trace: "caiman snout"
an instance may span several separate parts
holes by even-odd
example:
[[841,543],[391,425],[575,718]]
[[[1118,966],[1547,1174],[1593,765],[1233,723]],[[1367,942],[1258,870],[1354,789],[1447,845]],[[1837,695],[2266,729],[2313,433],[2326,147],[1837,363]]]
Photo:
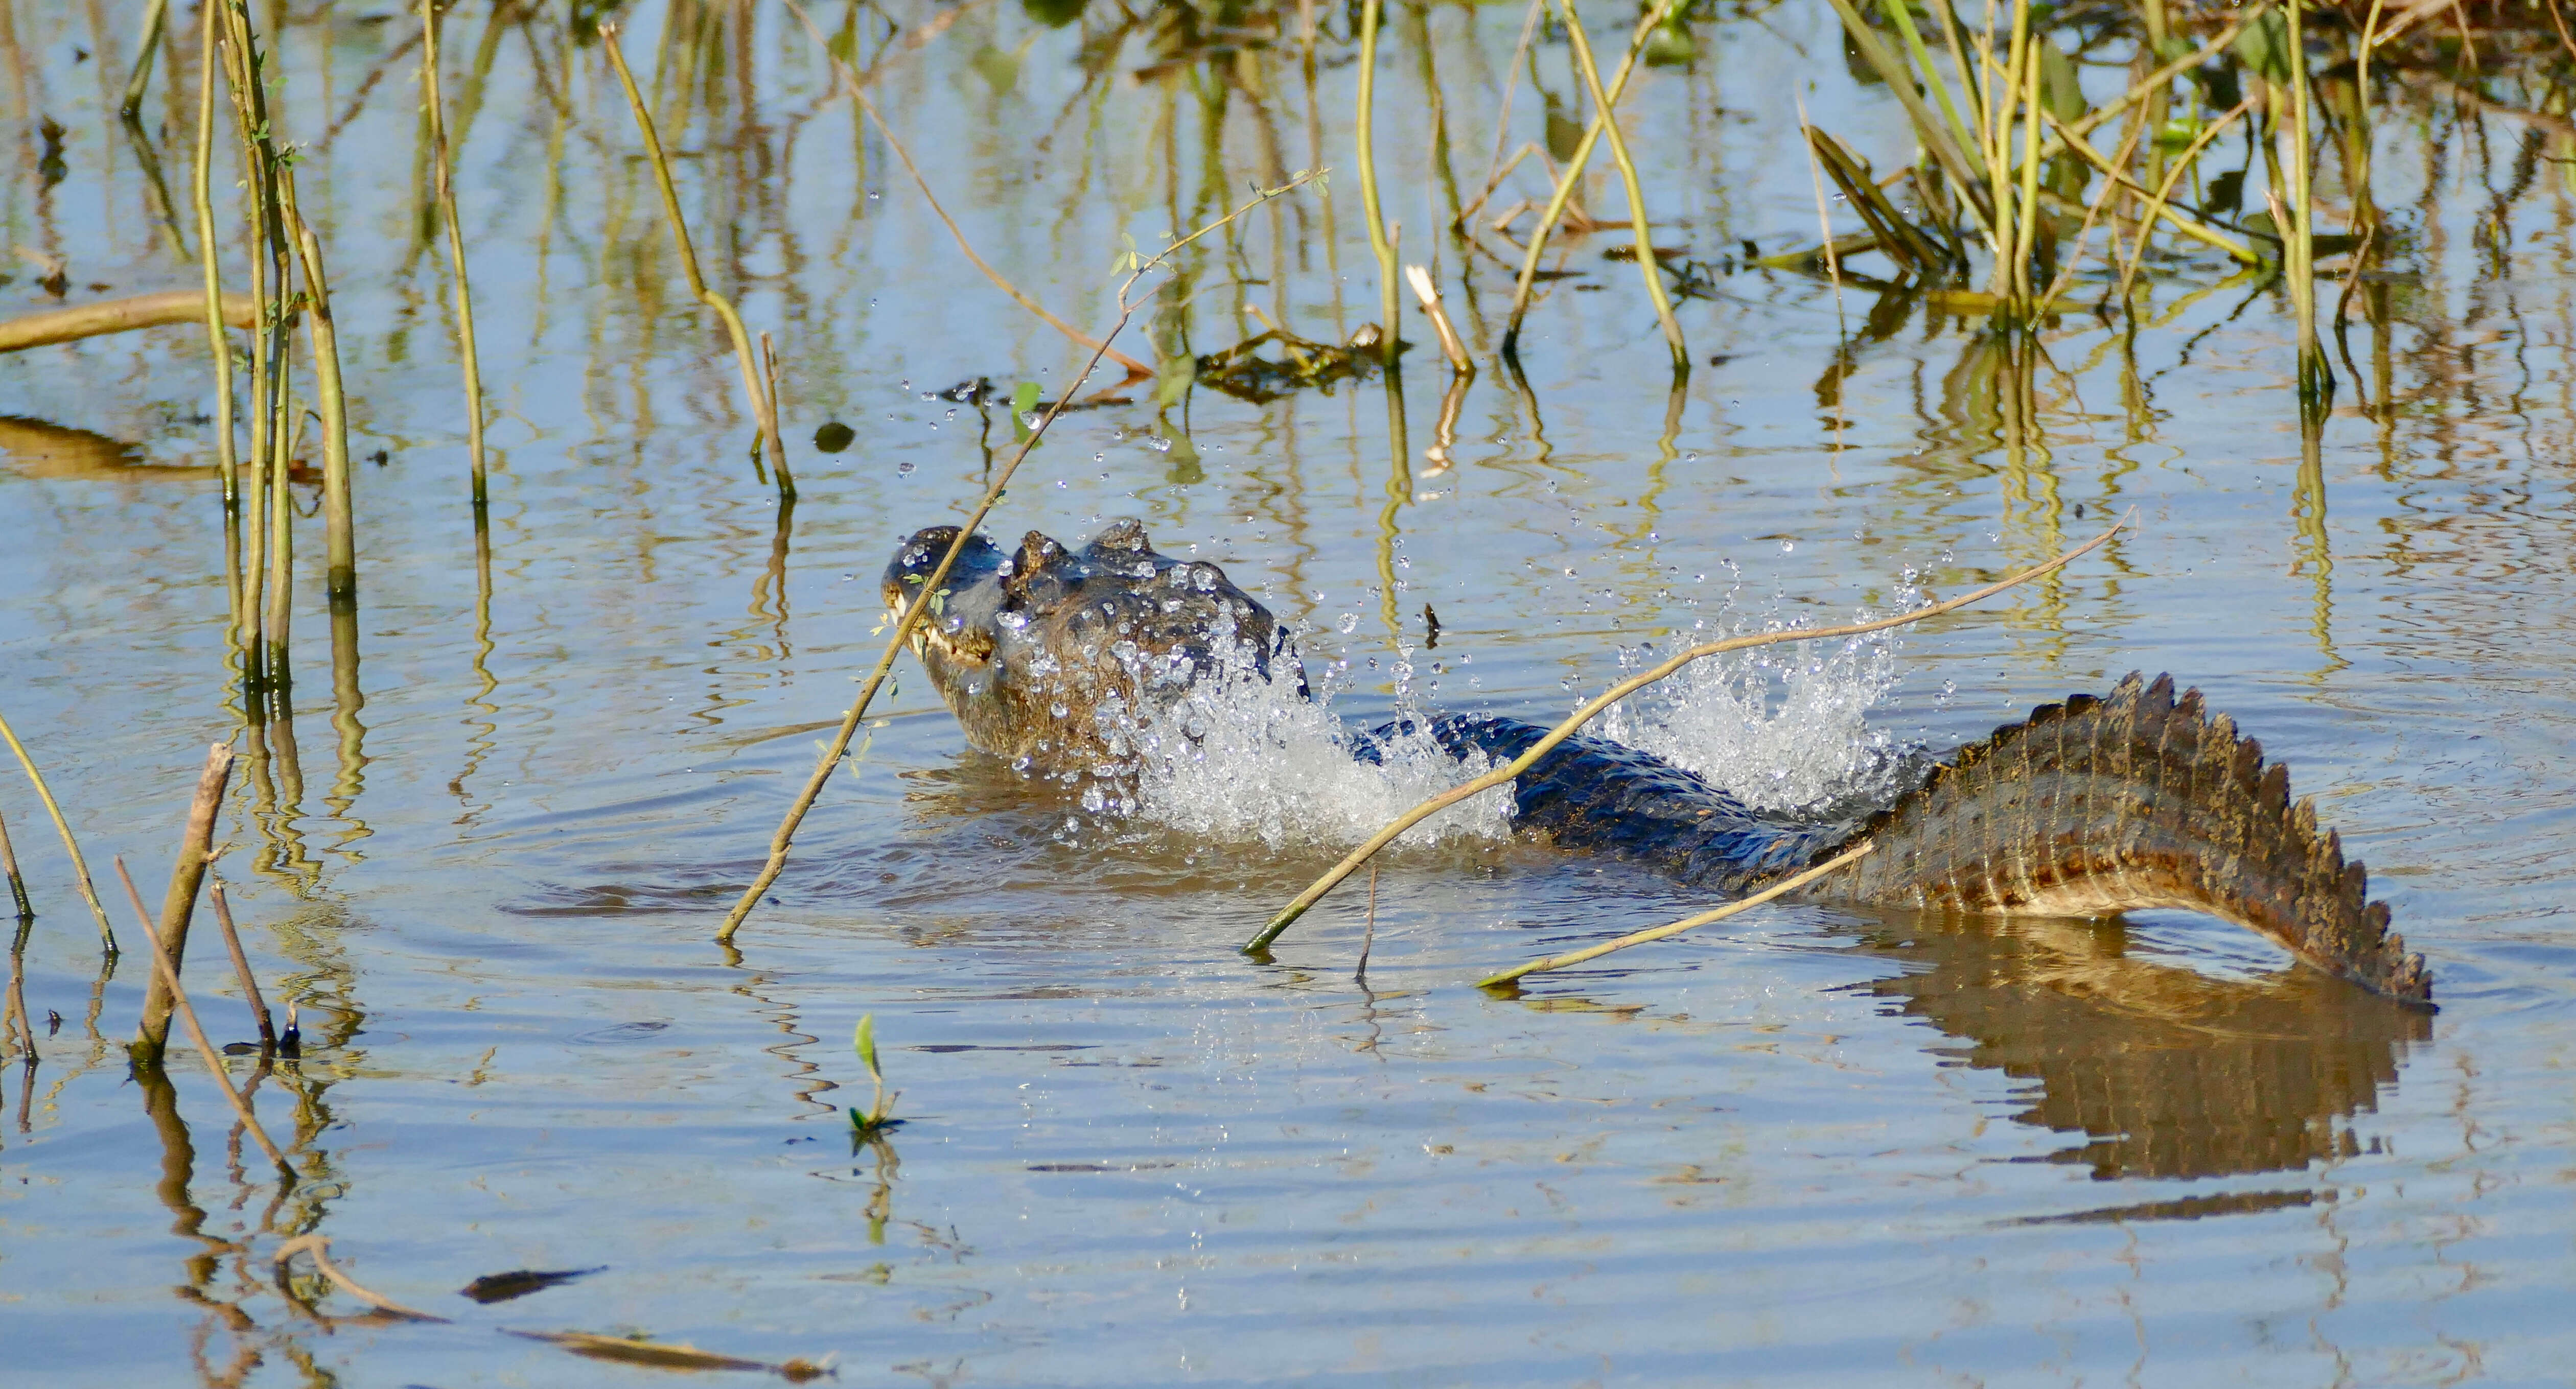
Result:
[[1200,681],[1210,678],[1271,679],[1275,671],[1292,673],[1301,691],[1304,677],[1286,633],[1266,608],[1231,582],[1216,564],[1176,559],[1154,551],[1142,522],[1121,519],[1076,551],[1034,530],[1010,553],[981,535],[969,536],[945,580],[925,595],[931,576],[961,532],[954,526],[927,527],[905,540],[884,572],[883,597],[898,617],[918,600],[930,604],[913,642],[934,685],[975,746],[1045,776],[1115,775],[1131,755],[1130,742]]

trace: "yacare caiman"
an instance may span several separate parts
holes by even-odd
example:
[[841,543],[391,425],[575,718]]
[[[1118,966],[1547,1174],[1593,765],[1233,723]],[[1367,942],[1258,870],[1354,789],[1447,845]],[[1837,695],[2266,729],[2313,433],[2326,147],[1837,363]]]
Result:
[[[2432,985],[2421,955],[2410,953],[2332,830],[2319,831],[2312,799],[2290,800],[2287,772],[2192,691],[2132,673],[2104,696],[2075,695],[1961,748],[1886,806],[1859,818],[1805,824],[1760,812],[1682,768],[1613,742],[1579,735],[1556,747],[1514,781],[1516,822],[1562,845],[1635,861],[1728,896],[1748,893],[1868,838],[1876,851],[1802,889],[1804,899],[1983,913],[2086,917],[2162,907],[2209,913],[2258,931],[2309,964],[2384,995],[2430,1006]],[[1078,551],[1032,531],[1013,552],[971,536],[916,631],[915,650],[972,744],[1035,776],[1116,777],[1149,732],[1203,679],[1250,679],[1306,685],[1288,630],[1214,565],[1155,552],[1140,522],[1116,521]],[[1451,755],[1510,760],[1548,731],[1525,721],[1481,715],[1444,715],[1426,729]],[[884,598],[897,616],[916,599],[959,532],[936,525],[903,543],[884,573]],[[1360,755],[1406,725],[1356,740]]]

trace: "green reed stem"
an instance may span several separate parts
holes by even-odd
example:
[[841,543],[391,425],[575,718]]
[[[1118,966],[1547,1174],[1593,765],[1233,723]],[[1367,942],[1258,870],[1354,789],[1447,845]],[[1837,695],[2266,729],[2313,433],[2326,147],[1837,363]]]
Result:
[[[216,446],[223,501],[227,509],[238,510],[240,482],[235,430],[232,346],[226,329],[216,227],[212,202],[215,91],[221,66],[216,32],[219,15],[217,0],[207,0],[202,9],[197,127],[195,132],[193,195],[199,253],[205,296],[205,321],[216,386]],[[240,598],[237,581],[232,597],[238,622]]]
[[2292,93],[2290,171],[2292,185],[2288,221],[2280,227],[2285,236],[2284,265],[2297,324],[2298,391],[2303,410],[2318,414],[2331,399],[2334,381],[2318,332],[2315,297],[2311,139],[2312,100],[2302,24],[2306,0],[2288,0],[2286,12]]
[[1515,355],[1518,331],[1529,304],[1541,258],[1578,186],[1593,151],[1604,132],[1606,118],[1623,94],[1645,43],[1671,6],[1672,0],[1659,0],[1639,22],[1623,59],[1607,87],[1607,102],[1596,99],[1596,111],[1556,184],[1525,251],[1503,337],[1505,355]]
[[[619,79],[642,134],[686,278],[695,297],[719,315],[733,344],[745,391],[770,457],[784,460],[785,452],[779,434],[773,401],[765,389],[749,335],[733,303],[706,283],[693,247],[665,153],[650,111],[623,57],[618,25],[604,24],[599,27],[606,54]],[[794,499],[794,486],[781,471],[780,495],[784,499]]]
[[63,841],[75,871],[77,886],[96,919],[105,953],[115,955],[117,947],[107,916],[95,890],[86,863],[66,818],[35,762],[4,717],[0,717],[0,739],[6,740],[38,794]]
[[488,505],[485,410],[467,264],[452,183],[451,155],[445,129],[439,48],[440,23],[436,0],[420,0],[425,35],[422,68],[424,107],[436,197],[445,229],[450,261],[467,423],[472,505],[479,509]]
[[1365,0],[1361,21],[1355,123],[1358,174],[1363,200],[1363,213],[1373,255],[1379,267],[1382,335],[1378,347],[1385,362],[1396,362],[1400,333],[1397,256],[1385,229],[1375,168],[1373,135],[1374,81],[1382,0]]
[[346,605],[355,599],[354,523],[348,450],[346,397],[328,278],[318,239],[300,212],[291,169],[280,176],[281,209],[294,244],[305,283],[304,319],[316,377],[317,407],[322,420],[324,467],[324,514],[326,526],[326,597],[333,607]]
[[1650,222],[1640,180],[1604,86],[1573,0],[1558,0],[1578,70],[1597,109],[1597,120],[1609,144],[1614,162],[1620,172],[1629,208],[1637,262],[1671,354],[1674,372],[1687,375],[1690,363],[1686,341],[1676,319],[1653,247]]
[[167,0],[149,0],[140,50],[121,97],[119,114],[130,120],[137,117],[148,87],[166,22]]

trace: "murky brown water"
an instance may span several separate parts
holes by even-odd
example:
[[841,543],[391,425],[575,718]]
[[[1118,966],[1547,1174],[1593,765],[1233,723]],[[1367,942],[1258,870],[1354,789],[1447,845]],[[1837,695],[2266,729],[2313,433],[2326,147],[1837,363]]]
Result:
[[[2278,291],[2188,256],[2133,336],[2072,313],[2044,335],[2046,361],[2021,374],[1957,321],[1809,278],[1724,272],[1741,238],[1768,251],[1814,240],[1793,92],[1889,168],[1907,157],[1884,92],[1855,87],[1829,14],[1786,8],[1699,27],[1691,66],[1640,76],[1635,116],[1659,231],[1712,268],[1680,315],[1700,362],[1675,410],[1635,269],[1580,240],[1531,319],[1526,391],[1489,361],[1508,269],[1439,237],[1442,280],[1486,365],[1443,438],[1444,372],[1426,344],[1393,399],[1380,381],[1249,405],[1205,388],[1071,415],[1031,460],[995,529],[1085,534],[1100,517],[1143,516],[1304,624],[1310,665],[1348,660],[1337,710],[1434,705],[1545,715],[1616,671],[1617,649],[1706,623],[1832,618],[1955,590],[2095,532],[2134,507],[2140,524],[2098,559],[1785,685],[1794,712],[1711,758],[1744,781],[1846,766],[1868,728],[1940,746],[2134,668],[2174,671],[2288,761],[2432,962],[2444,1007],[2426,1018],[2289,968],[2246,932],[2180,917],[1959,930],[1895,917],[1777,908],[1538,984],[1504,1002],[1467,981],[1531,955],[1669,918],[1694,905],[1664,882],[1523,846],[1455,842],[1390,860],[1377,888],[1374,956],[1354,980],[1363,895],[1355,884],[1255,966],[1233,952],[1331,854],[1299,841],[1103,824],[968,753],[946,715],[902,716],[835,782],[731,959],[708,940],[880,641],[875,576],[898,535],[959,513],[1010,430],[1000,411],[925,394],[975,376],[1059,382],[1079,359],[964,266],[887,151],[766,5],[730,20],[674,136],[702,248],[782,355],[803,500],[785,529],[744,458],[749,437],[722,337],[678,287],[648,173],[596,50],[460,7],[449,42],[487,372],[496,384],[488,602],[478,582],[442,268],[418,243],[409,21],[346,12],[284,28],[287,129],[340,280],[360,452],[361,604],[336,682],[317,574],[299,591],[293,718],[246,732],[228,664],[202,341],[189,328],[0,357],[0,705],[43,761],[101,875],[121,852],[148,881],[167,864],[189,777],[210,739],[250,751],[222,866],[272,995],[300,1001],[312,1041],[300,1069],[266,1078],[256,1101],[305,1179],[280,1201],[193,1056],[164,1091],[128,1080],[122,1052],[146,976],[130,952],[102,986],[92,932],[40,810],[13,772],[0,796],[42,913],[25,957],[41,1059],[0,1091],[0,1362],[30,1383],[554,1384],[663,1382],[496,1330],[624,1330],[782,1361],[837,1352],[844,1381],[2561,1383],[2576,1359],[2575,143],[2561,121],[2392,97],[2378,149],[2378,201],[2402,234],[2381,291],[2357,297],[2339,412],[2304,460]],[[1015,8],[895,9],[878,97],[981,252],[1077,323],[1106,316],[1121,232],[1147,243],[1238,201],[1252,182],[1331,164],[1330,200],[1301,194],[1191,261],[1151,332],[1121,341],[1206,353],[1260,328],[1240,305],[1336,341],[1376,315],[1348,167],[1352,69],[1328,37],[1310,70],[1293,32],[1210,58]],[[148,177],[98,118],[123,78],[128,16],[17,6],[10,138],[26,144],[0,202],[17,245],[67,257],[72,297],[189,285]],[[1517,6],[1390,14],[1380,116],[1390,212],[1411,256],[1482,186]],[[265,1262],[280,1237],[322,1232],[353,1274],[451,1325],[318,1322],[278,1294]],[[906,1124],[853,1156],[839,1106],[866,1094],[847,1038],[872,1013]],[[604,1270],[521,1300],[480,1307],[452,1291],[509,1268]],[[209,944],[191,976],[225,1036],[247,1035]],[[35,173],[37,115],[62,119],[67,177]],[[182,150],[194,77],[151,101]],[[0,294],[11,311],[51,303],[24,265]],[[1513,138],[1537,138],[1546,107],[1524,81]],[[627,35],[641,69],[662,17],[648,7]],[[830,419],[857,431],[848,451],[801,442]],[[1541,45],[1541,80],[1567,92],[1561,46]]]

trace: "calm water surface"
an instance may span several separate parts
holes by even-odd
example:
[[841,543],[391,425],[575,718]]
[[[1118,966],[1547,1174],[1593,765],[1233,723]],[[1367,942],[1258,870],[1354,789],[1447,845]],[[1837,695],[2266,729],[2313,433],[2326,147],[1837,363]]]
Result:
[[[1814,197],[1791,98],[1884,166],[1910,158],[1884,89],[1855,85],[1828,10],[1699,27],[1691,66],[1647,69],[1632,100],[1659,237],[1710,269],[1680,310],[1698,362],[1678,403],[1632,265],[1575,240],[1523,343],[1526,389],[1491,360],[1509,269],[1439,230],[1485,175],[1519,7],[1400,9],[1389,20],[1379,147],[1408,259],[1431,258],[1485,367],[1441,427],[1447,374],[1427,345],[1399,387],[1374,379],[1258,404],[1149,382],[1071,416],[1031,459],[993,528],[1066,537],[1143,516],[1164,548],[1219,561],[1299,625],[1361,718],[1409,702],[1547,716],[1618,671],[1622,651],[1701,629],[1837,620],[1948,595],[2136,515],[2137,528],[2049,581],[1879,646],[1782,650],[1666,702],[1665,744],[1774,799],[1848,787],[1874,748],[1944,746],[2136,668],[2198,684],[2296,775],[2433,963],[2438,1016],[2336,986],[2233,927],[2159,916],[1975,928],[1820,908],[1765,910],[1496,999],[1468,985],[1501,966],[1702,905],[1652,877],[1507,841],[1460,836],[1395,855],[1380,875],[1364,980],[1352,977],[1364,929],[1358,883],[1250,964],[1233,950],[1284,898],[1404,797],[1388,786],[1283,820],[1295,786],[1240,765],[1213,792],[1104,820],[970,752],[910,665],[856,772],[833,783],[738,957],[709,942],[881,640],[876,579],[895,539],[962,513],[1011,423],[1000,406],[928,394],[964,379],[1049,383],[1078,366],[1070,347],[976,276],[871,132],[863,141],[792,16],[726,9],[694,76],[667,64],[672,144],[712,274],[784,356],[787,431],[805,492],[789,523],[753,474],[723,336],[680,289],[652,186],[597,49],[467,3],[449,21],[495,454],[487,589],[468,507],[442,252],[421,238],[410,20],[343,10],[282,29],[283,119],[340,282],[362,466],[355,626],[335,636],[310,573],[298,593],[292,717],[247,729],[228,659],[203,341],[189,328],[0,358],[0,697],[86,838],[156,882],[211,739],[248,752],[218,838],[271,999],[307,1023],[301,1067],[265,1078],[256,1102],[304,1176],[282,1199],[194,1056],[173,1057],[174,1101],[123,1062],[146,971],[130,952],[105,978],[58,845],[15,773],[0,786],[41,913],[24,959],[41,1057],[0,1088],[0,1325],[7,1373],[62,1384],[642,1384],[671,1372],[579,1360],[499,1330],[637,1332],[770,1361],[832,1354],[848,1383],[2564,1383],[2576,1358],[2575,142],[2563,128],[2399,91],[2378,132],[2378,201],[2400,234],[2387,279],[2356,297],[2342,396],[2309,456],[2295,424],[2289,326],[2278,290],[2179,255],[2159,269],[2135,335],[2071,312],[2043,335],[2046,360],[2017,373],[1989,340],[1924,305],[1725,260],[1750,238],[1767,252],[1814,239]],[[978,249],[1058,313],[1098,325],[1113,312],[1104,267],[1239,200],[1249,184],[1328,164],[1330,183],[1271,205],[1184,265],[1122,345],[1147,358],[1213,351],[1260,330],[1246,306],[1332,342],[1376,315],[1350,172],[1349,45],[1328,36],[1309,67],[1292,29],[1211,54],[1095,14],[1048,29],[1014,7],[894,8],[877,97]],[[14,244],[67,257],[72,299],[194,284],[132,147],[100,113],[122,80],[125,18],[20,6],[11,40],[16,131],[56,113],[68,173],[48,186],[30,134],[0,207]],[[298,1276],[326,1320],[281,1297],[266,1264],[278,1238],[325,1233],[360,1281],[451,1324],[398,1324]],[[865,1100],[847,1039],[872,1013],[906,1124],[853,1155],[840,1105]],[[147,115],[184,216],[194,58]],[[479,1307],[453,1291],[516,1268],[603,1270],[519,1301]],[[202,943],[192,977],[223,1038],[247,1032],[218,952]],[[625,41],[649,77],[664,33],[655,7]],[[1525,76],[1512,139],[1539,139],[1547,111]],[[1562,43],[1541,43],[1537,80],[1567,98]],[[857,432],[829,456],[803,442],[833,419]],[[50,304],[24,265],[0,301]]]

